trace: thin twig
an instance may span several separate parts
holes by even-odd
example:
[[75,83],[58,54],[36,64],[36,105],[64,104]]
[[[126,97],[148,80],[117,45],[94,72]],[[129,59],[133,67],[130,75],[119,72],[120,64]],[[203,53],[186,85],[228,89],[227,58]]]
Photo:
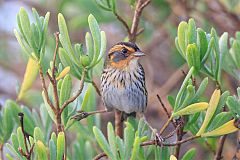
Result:
[[174,146],[185,143],[192,140],[199,138],[201,137],[199,136],[192,136],[190,137],[189,137],[183,140],[175,142],[176,143],[162,143],[160,144],[155,142],[155,140],[151,140],[141,143],[141,146],[145,146],[158,144],[160,146]]
[[115,11],[116,12],[113,12],[116,17],[123,25],[126,29],[129,36],[131,33],[130,29],[126,21]]
[[129,36],[129,40],[130,42],[134,42],[136,41],[136,37],[139,23],[142,12],[144,8],[145,7],[149,4],[151,0],[138,0],[135,11],[132,23],[131,32],[131,34]]
[[222,154],[224,143],[226,139],[227,135],[223,135],[219,140],[218,146],[219,146],[217,150],[215,155],[214,160],[221,160],[223,158]]
[[94,81],[92,81],[92,84],[99,96],[101,96],[101,93],[98,87]]
[[103,152],[99,154],[92,159],[94,160],[98,160],[102,158],[108,156]]
[[64,102],[62,106],[61,105],[60,113],[60,115],[63,111],[68,105],[69,104],[75,100],[81,93],[83,89],[84,85],[84,81],[86,73],[86,69],[83,69],[82,73],[82,77],[81,77],[79,89],[77,93],[72,97],[68,99],[68,100]]
[[161,136],[162,134],[166,128],[167,128],[169,124],[172,120],[173,117],[171,115],[170,119],[169,117],[167,121],[161,129],[159,133],[160,133]]
[[52,80],[50,79],[51,84],[52,82],[53,87],[53,91],[55,103],[55,106],[58,110],[59,108],[59,100],[57,88],[57,81],[55,76],[56,66],[55,66],[58,49],[59,43],[59,32],[57,32],[53,35],[55,35],[55,39],[56,43],[53,59],[52,74]]
[[[144,142],[141,143],[140,146],[145,147],[143,146],[156,145],[156,144],[161,147],[164,146],[174,146],[185,143],[192,140],[199,138],[201,137],[199,136],[192,136],[190,137],[189,137],[183,140],[175,142],[176,143],[165,143],[161,142],[161,145],[158,141],[157,143],[156,140],[151,140]],[[105,152],[101,153],[96,156],[95,156],[94,160],[98,160],[102,158],[108,156],[104,153]]]
[[179,128],[181,125],[177,125],[175,129],[167,135],[163,137],[163,139],[167,139],[173,136],[175,134],[173,133],[177,133],[176,132]]
[[[168,111],[161,98],[157,93],[157,97],[166,114],[169,119],[171,116]],[[177,126],[172,119],[171,122],[176,129]]]
[[[183,137],[184,134],[183,129],[185,127],[181,126],[177,131],[177,141],[181,141]],[[180,144],[177,144],[175,150],[175,156],[178,160],[180,151],[181,146],[181,142]]]
[[18,113],[19,118],[22,132],[24,137],[24,144],[26,148],[26,154],[28,155],[29,154],[27,142],[26,134],[25,133],[23,120],[24,118],[24,114],[20,112],[21,113]]
[[45,80],[43,74],[42,68],[40,64],[39,65],[39,72],[41,81],[44,94],[45,98],[46,98],[47,102],[53,111],[55,114],[56,112],[56,110],[49,97],[46,85]]

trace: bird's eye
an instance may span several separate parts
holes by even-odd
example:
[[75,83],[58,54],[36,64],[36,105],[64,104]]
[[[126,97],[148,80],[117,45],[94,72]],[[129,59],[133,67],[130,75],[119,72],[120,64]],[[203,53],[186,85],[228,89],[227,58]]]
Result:
[[123,48],[122,51],[122,53],[126,54],[128,51],[126,48]]

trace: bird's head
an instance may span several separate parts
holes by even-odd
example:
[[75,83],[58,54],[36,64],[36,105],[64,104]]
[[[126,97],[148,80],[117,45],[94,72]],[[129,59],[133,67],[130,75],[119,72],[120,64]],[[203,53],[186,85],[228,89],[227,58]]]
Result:
[[135,43],[129,42],[120,42],[116,44],[109,50],[108,55],[108,64],[113,67],[121,69],[126,67],[132,64],[133,66],[138,61],[139,57],[145,56],[145,55],[138,47]]

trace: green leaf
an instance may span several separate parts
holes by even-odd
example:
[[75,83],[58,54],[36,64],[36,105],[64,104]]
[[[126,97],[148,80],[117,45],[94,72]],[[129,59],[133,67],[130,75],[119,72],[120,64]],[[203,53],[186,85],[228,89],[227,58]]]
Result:
[[106,47],[107,43],[106,35],[104,31],[101,31],[101,46],[100,53],[98,57],[97,62],[95,62],[95,65],[99,63],[102,59],[102,58],[104,55],[106,51]]
[[193,44],[189,44],[187,47],[186,52],[187,62],[190,69],[193,65],[195,69],[195,71],[194,69],[193,75],[196,75],[200,69],[200,54],[197,47],[195,43]]
[[200,85],[199,86],[199,87],[195,94],[193,98],[193,100],[197,101],[202,95],[205,91],[208,84],[208,77],[207,77],[205,78],[204,78]]
[[42,95],[46,109],[47,109],[48,113],[52,120],[56,123],[56,118],[54,112],[49,105],[45,97],[44,91],[42,91]]
[[17,40],[21,47],[24,52],[28,54],[29,57],[33,58],[31,54],[31,52],[26,46],[22,40],[22,39],[17,30],[15,29],[14,28],[14,32],[16,39],[17,37]]
[[55,145],[54,140],[50,139],[49,144],[49,150],[50,156],[50,160],[56,160],[57,158],[57,152],[56,143]]
[[193,160],[196,154],[196,149],[194,148],[192,148],[188,150],[184,155],[182,159],[183,160]]
[[185,115],[193,114],[204,110],[207,109],[208,105],[209,104],[205,102],[201,102],[199,103],[195,103],[188,106],[172,114],[173,117]]
[[187,34],[188,24],[185,22],[181,22],[178,27],[178,43],[182,53],[185,55],[185,53],[187,45]]
[[110,146],[112,152],[114,156],[114,159],[117,159],[118,153],[117,149],[115,136],[113,127],[111,123],[109,122],[107,126],[107,131],[108,139]]
[[206,34],[201,28],[198,28],[197,31],[197,43],[198,49],[200,53],[200,59],[202,60],[206,53],[208,48],[208,43],[207,39]]
[[94,52],[93,44],[92,39],[92,38],[89,32],[87,32],[85,36],[86,45],[87,53],[88,54],[91,61],[93,60]]
[[190,79],[192,74],[194,71],[194,67],[191,67],[181,86],[181,87],[176,97],[176,99],[174,107],[174,111],[175,111],[179,108],[177,107],[180,107],[180,102],[183,95],[183,93],[185,90],[188,84],[189,79]]
[[134,139],[135,135],[134,134],[134,129],[130,123],[126,122],[125,125],[126,123],[126,128],[124,130],[124,146],[125,144],[124,149],[125,147],[124,159],[130,159],[132,147],[133,147]]
[[[60,92],[59,103],[60,106],[62,106],[62,104],[70,98],[72,87],[72,81],[70,75],[66,75],[63,80]],[[61,116],[62,116],[62,119],[64,126],[67,124],[68,118],[67,120],[68,114],[68,107],[66,107],[63,112]]]
[[235,118],[239,118],[240,116],[240,103],[238,99],[237,101],[237,98],[233,96],[230,96],[227,98],[227,102],[226,103],[230,111]]
[[58,135],[57,140],[57,160],[62,160],[64,154],[65,146],[65,137],[64,132],[60,132]]
[[2,127],[4,135],[3,138],[4,138],[4,142],[7,142],[10,137],[14,127],[13,117],[12,113],[12,109],[10,101],[7,101],[4,107],[3,116],[3,122],[2,120],[3,125]]
[[11,136],[11,140],[13,148],[17,151],[18,151],[19,143],[18,142],[18,138],[14,132]]
[[43,143],[42,141],[38,140],[36,143],[36,152],[38,159],[44,160],[48,160],[47,149]]
[[40,128],[39,127],[35,127],[34,132],[34,139],[35,143],[38,141],[44,142],[44,136]]
[[26,151],[26,148],[24,142],[24,135],[23,135],[21,127],[18,127],[17,131],[17,135],[19,144],[19,146],[25,154]]
[[125,148],[123,141],[120,137],[117,136],[116,139],[117,149],[118,147],[120,159],[123,159],[124,157],[124,153],[125,149],[124,146]]
[[101,148],[108,157],[110,159],[114,160],[114,156],[108,143],[106,139],[101,131],[102,130],[99,130],[95,125],[93,128],[93,132],[98,143]]
[[[16,155],[19,159],[23,159],[23,158],[18,151],[19,150],[15,150],[8,142],[6,145],[8,147],[9,151]],[[24,160],[25,160],[25,159],[24,158]]]
[[93,60],[95,63],[97,59],[100,52],[101,42],[101,38],[100,29],[98,24],[94,16],[90,14],[88,18],[89,27],[92,35],[94,47],[94,53]]
[[74,61],[75,64],[79,65],[78,61],[77,63],[77,58],[74,53],[74,50],[73,50],[71,42],[69,37],[68,32],[67,26],[63,15],[60,12],[58,15],[58,24],[60,33],[59,38],[60,41],[63,47],[71,56],[72,57],[71,60]]
[[21,26],[21,27],[23,31],[24,36],[25,36],[28,43],[28,44],[32,44],[31,39],[32,34],[31,31],[30,23],[29,18],[27,13],[23,7],[21,7],[19,13],[19,18]]
[[133,147],[132,154],[130,160],[137,160],[138,158],[139,151],[140,149],[140,145],[141,141],[139,137],[137,137],[139,136],[135,137]]
[[212,37],[209,42],[208,47],[206,53],[201,60],[201,64],[204,64],[207,60],[210,54],[214,49],[214,38]]
[[231,120],[232,116],[232,114],[228,112],[222,112],[216,115],[208,128],[208,131],[211,131],[219,127],[230,120]]
[[196,25],[194,19],[190,18],[188,22],[188,44],[191,44],[196,43],[197,36],[196,33]]

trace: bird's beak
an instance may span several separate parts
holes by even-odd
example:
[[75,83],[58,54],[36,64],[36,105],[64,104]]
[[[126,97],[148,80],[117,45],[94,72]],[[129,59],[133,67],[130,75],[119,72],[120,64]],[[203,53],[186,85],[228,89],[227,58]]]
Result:
[[146,54],[140,51],[138,51],[133,54],[135,57],[141,57],[146,55]]

